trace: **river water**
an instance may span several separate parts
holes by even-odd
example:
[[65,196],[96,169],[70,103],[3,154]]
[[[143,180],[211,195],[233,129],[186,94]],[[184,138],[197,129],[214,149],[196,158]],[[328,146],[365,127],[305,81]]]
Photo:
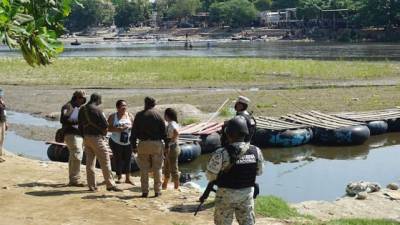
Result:
[[[160,42],[112,42],[84,43],[79,46],[71,46],[66,43],[65,50],[61,55],[63,57],[248,57],[271,58],[294,58],[317,59],[340,59],[347,60],[351,59],[364,60],[400,60],[400,44],[392,43],[360,43],[354,44],[322,42],[304,42],[282,41],[265,42],[263,41],[231,41],[212,40],[193,42],[193,49],[185,49],[184,42],[170,42],[166,41]],[[20,54],[15,51],[10,51],[6,46],[0,46],[0,57],[19,56]]]
[[[400,133],[389,133],[384,135],[372,136],[364,145],[347,147],[331,147],[308,145],[291,148],[276,148],[264,149],[265,167],[264,172],[257,180],[260,185],[262,195],[274,195],[279,196],[290,202],[298,202],[308,200],[333,200],[345,194],[345,187],[349,182],[363,180],[377,182],[383,185],[393,182],[400,181],[399,161],[400,157]],[[26,139],[12,132],[8,132],[5,141],[5,148],[17,154],[21,154],[34,159],[47,160],[47,146],[44,142]],[[181,172],[189,173],[193,176],[193,181],[205,188],[206,182],[204,171],[210,155],[203,155],[191,163],[180,165]],[[55,121],[49,121],[23,113],[9,112],[9,123],[51,127],[59,127],[59,123]]]
[[[263,153],[265,161],[264,166],[264,173],[256,179],[260,186],[262,195],[272,195],[279,196],[290,202],[299,202],[307,200],[333,200],[345,194],[345,187],[349,182],[362,180],[377,182],[383,185],[393,182],[400,181],[399,156],[400,158],[400,137],[399,133],[390,133],[383,135],[371,137],[364,145],[348,147],[329,147],[309,145],[291,148],[278,148],[264,149]],[[203,186],[207,185],[204,172],[209,155],[203,155],[201,158],[190,164],[185,164],[180,167],[182,172],[191,172],[196,178],[196,182]]]

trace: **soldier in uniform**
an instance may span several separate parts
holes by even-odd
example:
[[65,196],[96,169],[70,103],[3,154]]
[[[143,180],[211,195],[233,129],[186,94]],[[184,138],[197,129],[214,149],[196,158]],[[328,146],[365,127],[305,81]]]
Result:
[[[248,130],[248,135],[247,133],[244,139],[245,142],[251,142],[251,140],[256,130],[256,124],[255,120],[252,116],[247,110],[250,103],[251,102],[249,98],[243,96],[239,96],[236,101],[234,107],[237,116],[243,117],[245,119]],[[224,132],[222,132],[220,141],[222,146],[226,146],[228,143],[226,135]],[[225,123],[222,128],[223,131],[226,126],[226,124]]]
[[256,124],[255,120],[252,116],[247,110],[249,105],[251,102],[249,98],[243,96],[239,96],[234,106],[235,111],[237,116],[242,116],[245,118],[247,126],[249,130],[249,134],[245,136],[245,142],[250,142],[256,130]]
[[242,116],[237,116],[227,122],[224,131],[226,135],[228,143],[225,147],[218,149],[212,156],[207,166],[206,175],[209,182],[215,181],[218,188],[216,195],[215,202],[214,223],[217,225],[230,225],[233,221],[233,215],[235,214],[236,219],[240,225],[251,225],[255,224],[254,204],[254,199],[253,199],[256,176],[261,174],[263,169],[263,157],[260,149],[245,141],[245,137],[249,135],[249,133],[246,121]]

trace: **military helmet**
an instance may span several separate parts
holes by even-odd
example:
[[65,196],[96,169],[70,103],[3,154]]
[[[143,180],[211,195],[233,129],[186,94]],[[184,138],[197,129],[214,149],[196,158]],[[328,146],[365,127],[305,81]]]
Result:
[[232,135],[236,135],[240,137],[245,137],[243,136],[249,135],[249,132],[246,120],[243,116],[235,116],[235,117],[226,122],[224,131],[228,136]]

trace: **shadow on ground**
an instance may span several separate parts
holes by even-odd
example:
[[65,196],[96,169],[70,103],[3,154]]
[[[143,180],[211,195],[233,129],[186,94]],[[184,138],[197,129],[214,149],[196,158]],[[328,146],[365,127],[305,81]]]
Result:
[[194,204],[182,204],[173,206],[168,209],[173,212],[188,213],[195,213],[198,208],[200,209],[198,211],[200,212],[211,208],[214,207],[214,202],[209,202],[203,205],[199,208],[200,203]]
[[100,195],[87,195],[82,197],[82,199],[89,200],[94,200],[107,199],[114,198],[122,200],[129,200],[142,198],[141,195],[132,195],[128,196],[124,195],[125,196],[113,195],[102,194]]
[[74,194],[82,194],[91,192],[87,190],[72,191],[66,190],[62,190],[64,191],[36,191],[26,192],[25,194],[33,196],[41,197],[45,197],[60,196]]
[[35,182],[31,182],[29,183],[17,184],[18,187],[25,187],[23,188],[29,187],[27,188],[32,187],[43,187],[60,188],[67,187],[67,185],[63,183],[57,183],[59,184],[51,183]]

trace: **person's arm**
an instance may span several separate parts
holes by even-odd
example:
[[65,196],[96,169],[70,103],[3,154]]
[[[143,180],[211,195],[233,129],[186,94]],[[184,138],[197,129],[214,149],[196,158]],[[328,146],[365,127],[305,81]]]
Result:
[[77,125],[78,123],[78,121],[75,121],[73,122],[69,120],[69,116],[67,115],[66,114],[68,110],[68,106],[66,105],[64,105],[61,109],[60,123],[63,125],[69,125],[67,126]]
[[83,110],[85,110],[85,107],[84,106],[80,108],[78,115],[78,128],[81,135],[82,137],[83,135],[83,126],[84,118],[84,114]]
[[179,137],[179,125],[176,123],[172,123],[175,124],[171,127],[173,127],[173,133],[171,139],[177,142]]
[[215,181],[217,179],[218,175],[222,169],[223,163],[223,155],[222,151],[218,150],[211,156],[211,157],[207,165],[206,174],[206,176],[209,182]]
[[257,150],[258,155],[257,168],[257,176],[261,175],[263,172],[264,164],[264,160],[263,155],[260,149],[258,147]]
[[102,129],[103,127],[106,131],[109,126],[108,122],[105,115],[103,111],[99,110],[98,111],[98,115],[100,122],[100,124],[99,124]]
[[132,148],[134,151],[135,152],[136,152],[137,144],[137,131],[138,117],[139,113],[138,112],[134,118],[131,131],[130,141]]
[[165,121],[162,116],[158,113],[157,114],[157,115],[159,122],[160,131],[161,139],[165,141],[163,142],[166,143],[168,142],[167,138],[166,125]]
[[115,127],[113,122],[114,118],[117,115],[115,114],[111,114],[108,118],[107,123],[108,121],[108,131],[113,132],[122,132],[123,130],[123,129]]

